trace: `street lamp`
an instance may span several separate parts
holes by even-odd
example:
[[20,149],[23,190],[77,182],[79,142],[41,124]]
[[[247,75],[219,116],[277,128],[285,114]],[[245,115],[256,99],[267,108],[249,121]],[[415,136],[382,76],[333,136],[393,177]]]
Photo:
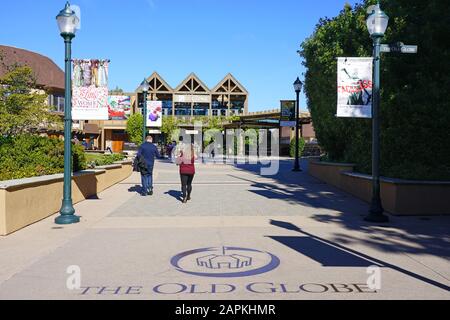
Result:
[[368,10],[370,14],[367,19],[367,24],[368,30],[373,41],[373,57],[374,61],[373,84],[372,117],[372,173],[373,177],[372,192],[372,199],[369,214],[365,219],[366,221],[373,222],[388,222],[389,218],[383,214],[384,210],[382,206],[380,192],[380,127],[379,120],[380,98],[380,53],[381,39],[383,38],[388,25],[389,17],[380,9],[379,2],[376,6],[371,6]]
[[147,94],[149,90],[150,87],[148,82],[145,78],[141,84],[140,89],[143,93],[143,97],[144,101],[143,106],[143,119],[144,117],[143,126],[143,144],[146,140],[147,130],[146,121],[147,123]]
[[80,221],[80,217],[76,216],[72,201],[72,163],[71,159],[72,155],[71,135],[72,127],[72,118],[71,111],[72,107],[71,98],[71,43],[73,39],[80,20],[70,6],[69,2],[67,2],[64,9],[56,17],[61,36],[64,38],[65,46],[65,102],[64,135],[64,184],[62,206],[60,210],[60,215],[55,219],[55,223],[63,225],[77,223]]
[[295,162],[293,172],[298,172],[302,171],[300,167],[299,158],[299,119],[300,115],[299,104],[299,96],[302,89],[303,84],[298,77],[297,78],[293,85],[296,93],[296,116],[295,114],[296,122],[296,133],[295,154]]

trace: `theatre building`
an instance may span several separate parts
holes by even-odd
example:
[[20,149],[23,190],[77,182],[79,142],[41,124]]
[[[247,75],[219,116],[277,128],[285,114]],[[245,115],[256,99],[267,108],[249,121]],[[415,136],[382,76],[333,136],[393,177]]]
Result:
[[[208,117],[242,115],[248,112],[248,90],[231,74],[226,75],[218,84],[211,89],[193,73],[189,75],[177,86],[173,87],[156,72],[147,78],[150,87],[147,96],[148,101],[160,101],[162,105],[162,117],[175,117],[181,120],[188,120],[193,117],[203,116]],[[144,98],[143,93],[139,90],[140,82],[134,93],[124,93],[120,96],[116,96],[118,105],[128,96],[129,102],[128,112],[120,116],[110,112],[110,121],[86,121],[83,125],[84,130],[94,138],[94,144],[96,148],[104,150],[110,148],[115,152],[120,152],[127,148],[128,138],[126,132],[127,118],[130,114],[142,112]],[[147,131],[155,137],[155,142],[162,142],[161,127],[149,127]],[[181,129],[193,129],[191,125],[186,125]],[[194,130],[189,130],[194,134]]]

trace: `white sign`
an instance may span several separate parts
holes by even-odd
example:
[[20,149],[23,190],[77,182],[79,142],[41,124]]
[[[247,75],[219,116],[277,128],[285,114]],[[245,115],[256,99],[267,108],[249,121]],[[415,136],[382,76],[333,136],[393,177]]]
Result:
[[338,58],[338,96],[337,117],[370,118],[372,117],[372,101],[373,97],[372,93],[373,81],[372,83],[373,65],[373,58]]
[[161,127],[162,125],[162,101],[147,101],[147,119],[146,123],[147,127]]
[[174,102],[183,103],[209,103],[210,101],[210,96],[208,95],[174,95]]

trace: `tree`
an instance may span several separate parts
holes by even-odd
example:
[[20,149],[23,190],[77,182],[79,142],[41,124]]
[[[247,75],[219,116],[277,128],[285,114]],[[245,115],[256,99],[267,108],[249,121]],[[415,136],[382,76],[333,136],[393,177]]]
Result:
[[[390,177],[413,179],[450,180],[450,130],[448,130],[450,102],[448,98],[450,85],[450,53],[448,19],[442,12],[450,12],[450,1],[432,0],[425,2],[417,0],[391,0],[381,2],[381,7],[391,18],[383,43],[401,42],[419,45],[419,54],[382,54],[381,69],[381,174]],[[367,119],[350,119],[336,118],[337,92],[337,57],[364,57],[371,56],[372,43],[365,24],[367,15],[366,10],[369,5],[375,4],[376,0],[366,0],[352,7],[347,4],[337,17],[320,19],[312,36],[302,43],[300,52],[307,70],[305,77],[305,91],[318,139],[332,161],[355,162],[359,171],[371,174],[371,121]]]
[[6,136],[15,136],[21,134],[33,132],[41,128],[61,129],[62,125],[62,120],[56,115],[49,111],[47,103],[47,94],[41,90],[37,89],[36,82],[33,71],[30,67],[26,66],[15,65],[7,67],[7,72],[0,80],[0,134]]
[[176,137],[174,137],[175,132],[176,133],[178,122],[176,118],[171,116],[164,116],[162,120],[162,124],[161,131],[165,136],[167,142],[175,139],[176,141]]
[[143,137],[142,139],[143,133],[143,116],[137,113],[130,116],[127,122],[127,126],[126,130],[130,139],[130,141],[138,145],[142,144],[143,142]]
[[110,90],[109,94],[112,95],[122,95],[124,94],[124,90],[120,88],[117,85],[116,88],[112,90]]

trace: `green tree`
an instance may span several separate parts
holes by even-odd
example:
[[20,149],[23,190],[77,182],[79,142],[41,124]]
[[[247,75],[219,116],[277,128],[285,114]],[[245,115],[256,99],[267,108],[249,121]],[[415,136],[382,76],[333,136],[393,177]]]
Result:
[[130,116],[127,122],[127,126],[126,131],[127,132],[131,142],[135,143],[135,144],[139,145],[143,143],[143,137],[142,139],[143,133],[143,116],[137,113]]
[[124,90],[120,88],[117,85],[116,88],[112,90],[109,91],[109,94],[112,95],[122,95],[124,94]]
[[0,80],[0,134],[7,136],[15,136],[21,134],[33,132],[40,128],[55,129],[62,129],[62,121],[59,117],[48,110],[47,99],[47,94],[37,88],[33,70],[27,66],[14,65],[7,67],[7,72]]
[[[382,54],[381,69],[381,173],[386,176],[411,179],[450,179],[450,131],[447,126],[450,121],[450,99],[448,99],[450,84],[450,41],[450,28],[448,28],[448,17],[441,13],[450,11],[450,1],[432,0],[425,2],[417,0],[390,0],[381,2],[381,7],[391,18],[383,43],[401,42],[419,45],[419,54]],[[371,56],[372,43],[365,24],[367,15],[366,10],[369,5],[375,4],[376,0],[366,0],[352,7],[347,4],[337,17],[320,19],[313,34],[302,43],[300,52],[307,70],[305,77],[305,91],[318,139],[331,161],[355,162],[360,172],[371,173],[371,121],[367,119],[358,119],[336,118],[337,92],[337,57],[346,57]]]
[[177,140],[177,138],[173,135],[176,133],[178,126],[178,122],[176,118],[171,116],[164,116],[162,120],[162,124],[161,131],[164,135],[167,142],[168,142],[172,140]]
[[[290,145],[290,155],[291,157],[295,157],[296,156],[295,151],[296,144],[296,140],[295,138],[291,140]],[[306,144],[305,140],[303,138],[299,138],[299,149],[298,147],[299,152],[299,156],[301,157],[305,148],[305,144]]]

